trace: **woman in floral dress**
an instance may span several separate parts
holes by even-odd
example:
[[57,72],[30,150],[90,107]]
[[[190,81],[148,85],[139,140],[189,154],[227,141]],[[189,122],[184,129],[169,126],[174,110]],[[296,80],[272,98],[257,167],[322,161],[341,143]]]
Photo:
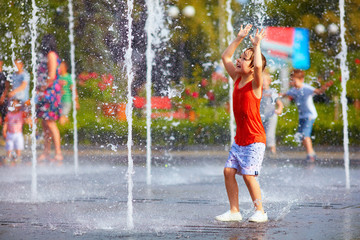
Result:
[[[38,160],[41,161],[47,159],[60,162],[64,159],[61,152],[60,137],[60,133],[56,121],[60,118],[61,110],[61,86],[59,82],[59,68],[61,61],[57,53],[55,37],[49,34],[44,36],[41,45],[41,51],[42,53],[39,59],[37,85],[37,117],[42,120],[42,124],[44,135],[44,151],[40,156]],[[54,158],[50,159],[51,145],[52,140],[54,142],[55,148],[55,154]]]

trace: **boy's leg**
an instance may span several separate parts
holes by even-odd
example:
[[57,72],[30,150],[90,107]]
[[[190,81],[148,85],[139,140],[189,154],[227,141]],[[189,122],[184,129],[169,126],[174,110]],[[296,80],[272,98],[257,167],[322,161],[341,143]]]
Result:
[[10,161],[12,152],[14,149],[14,143],[13,138],[14,138],[13,134],[9,133],[7,133],[6,140],[6,145],[5,147],[7,152],[6,153],[6,160],[9,161]]
[[309,155],[313,155],[314,153],[314,149],[313,149],[311,137],[304,137],[303,142],[303,144],[306,150],[308,156]]
[[16,133],[16,136],[14,140],[14,147],[16,154],[16,160],[14,161],[18,162],[21,162],[21,152],[24,148],[24,138],[22,134],[23,133]]
[[243,178],[245,183],[247,187],[253,202],[256,209],[257,210],[262,212],[263,214],[264,212],[262,204],[261,193],[261,192],[259,184],[256,179],[254,175],[243,175]]
[[313,147],[311,137],[312,129],[315,119],[307,119],[303,120],[302,132],[304,136],[303,143],[304,146],[306,150],[308,156],[311,155],[309,156],[315,155],[315,153]]
[[16,150],[16,154],[17,158],[21,158],[21,150]]
[[21,154],[21,150],[16,150],[16,157],[15,161],[16,163],[20,163],[22,161]]
[[69,120],[67,116],[63,115],[62,115],[59,120],[60,125],[62,125],[66,124]]
[[239,202],[238,197],[239,191],[237,182],[235,177],[237,170],[238,169],[230,168],[224,168],[224,174],[225,184],[229,201],[230,205],[230,211],[233,213],[235,213],[239,212]]

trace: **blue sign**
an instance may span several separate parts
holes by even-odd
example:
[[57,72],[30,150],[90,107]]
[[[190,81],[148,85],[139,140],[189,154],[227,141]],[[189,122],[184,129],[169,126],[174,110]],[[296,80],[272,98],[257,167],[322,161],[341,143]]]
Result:
[[293,49],[292,58],[292,64],[295,69],[301,69],[306,70],[310,68],[310,63],[309,42],[309,31],[308,29],[300,28],[295,28],[294,37]]

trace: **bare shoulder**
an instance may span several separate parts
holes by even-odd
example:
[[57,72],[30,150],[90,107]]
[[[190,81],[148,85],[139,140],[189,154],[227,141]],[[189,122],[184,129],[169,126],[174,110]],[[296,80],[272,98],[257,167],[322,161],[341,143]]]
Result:
[[47,56],[49,59],[57,58],[57,55],[54,51],[50,51]]

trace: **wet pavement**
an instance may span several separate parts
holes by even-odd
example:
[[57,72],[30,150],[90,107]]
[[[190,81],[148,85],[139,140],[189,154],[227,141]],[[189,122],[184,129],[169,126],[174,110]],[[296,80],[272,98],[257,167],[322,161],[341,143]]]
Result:
[[343,166],[341,148],[322,148],[317,151],[319,160],[314,164],[309,164],[304,161],[304,153],[298,149],[279,149],[277,156],[267,155],[259,181],[262,189],[264,204],[270,220],[266,224],[250,223],[245,220],[253,213],[250,197],[241,178],[239,177],[240,206],[244,221],[239,223],[224,223],[215,221],[213,217],[224,212],[229,208],[222,173],[227,150],[221,147],[209,147],[168,151],[160,149],[153,152],[152,181],[151,185],[146,184],[145,152],[141,150],[134,150],[134,169],[133,208],[134,229],[127,230],[127,152],[119,147],[116,152],[110,150],[111,146],[102,148],[80,148],[78,175],[75,174],[71,150],[65,151],[66,157],[62,166],[46,162],[37,166],[37,190],[36,199],[32,199],[31,184],[32,180],[30,158],[30,153],[25,151],[23,163],[13,166],[9,165],[0,167],[0,239],[360,239],[360,163],[359,151],[351,148],[350,189],[345,189],[345,172]]

